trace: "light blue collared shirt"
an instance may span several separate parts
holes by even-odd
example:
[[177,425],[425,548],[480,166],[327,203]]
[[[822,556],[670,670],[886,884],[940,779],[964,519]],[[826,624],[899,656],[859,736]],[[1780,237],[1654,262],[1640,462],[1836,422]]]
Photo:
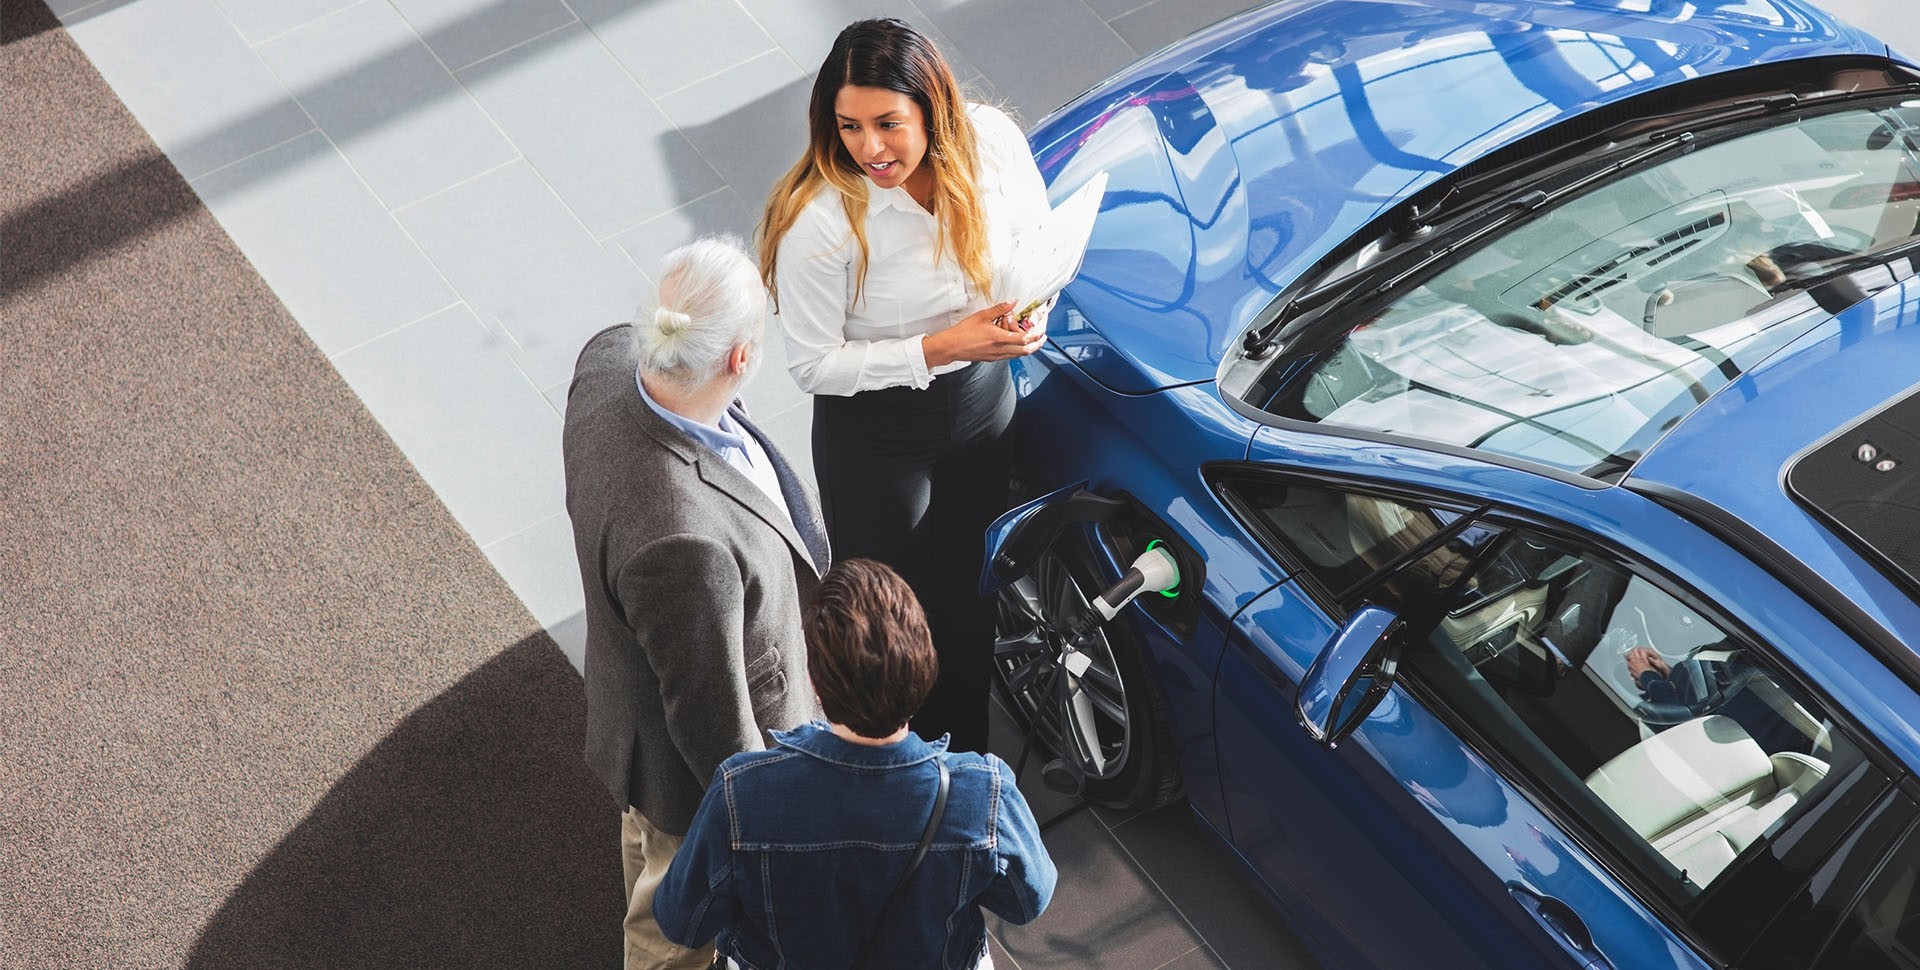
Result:
[[651,397],[636,370],[635,383],[642,400],[660,417],[718,455],[762,489],[774,502],[777,507],[791,516],[773,464],[758,441],[733,420],[729,411],[723,411],[719,418],[718,427],[694,420],[664,407]]

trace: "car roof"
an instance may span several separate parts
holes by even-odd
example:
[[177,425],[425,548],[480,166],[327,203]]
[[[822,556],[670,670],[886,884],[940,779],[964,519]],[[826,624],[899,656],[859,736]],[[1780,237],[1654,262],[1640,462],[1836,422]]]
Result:
[[1488,6],[1452,0],[1280,2],[1223,22],[1138,64],[1038,125],[1031,140],[1057,200],[1103,168],[1112,175],[1106,200],[1078,280],[1067,290],[1068,312],[1055,317],[1055,341],[1103,384],[1131,394],[1213,378],[1227,347],[1281,288],[1362,227],[1423,187],[1502,146],[1598,107],[1679,82],[1756,64],[1846,54],[1888,56],[1886,45],[1796,0],[1753,0],[1730,12],[1683,7],[1681,16],[1659,16],[1592,2]]
[[1716,521],[1737,523],[1740,533],[1765,537],[1756,554],[1789,556],[1798,567],[1816,574],[1908,646],[1920,645],[1920,606],[1889,570],[1847,540],[1789,486],[1787,473],[1803,455],[1848,433],[1888,405],[1912,395],[1920,385],[1920,277],[1913,277],[1837,314],[1717,391],[1646,452],[1622,482],[1625,487],[1676,497],[1681,504],[1709,511]]

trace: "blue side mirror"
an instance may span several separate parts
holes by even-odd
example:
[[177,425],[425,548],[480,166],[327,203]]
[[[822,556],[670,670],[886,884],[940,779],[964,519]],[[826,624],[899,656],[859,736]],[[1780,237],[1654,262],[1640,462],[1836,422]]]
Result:
[[1312,663],[1298,686],[1295,711],[1312,739],[1331,749],[1360,725],[1385,696],[1395,680],[1402,645],[1400,636],[1403,625],[1399,616],[1390,609],[1365,604],[1352,615]]

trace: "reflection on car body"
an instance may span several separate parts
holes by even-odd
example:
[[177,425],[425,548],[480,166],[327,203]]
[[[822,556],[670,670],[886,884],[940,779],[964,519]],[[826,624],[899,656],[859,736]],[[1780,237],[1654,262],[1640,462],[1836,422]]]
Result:
[[[1033,500],[989,533],[1006,698],[1050,758],[1050,778],[1098,802],[1141,807],[1183,792],[1198,822],[1228,845],[1328,968],[1456,966],[1839,968],[1920,966],[1920,731],[1920,560],[1909,541],[1920,512],[1920,290],[1920,69],[1810,6],[1788,1],[1639,8],[1596,0],[1514,5],[1332,1],[1276,4],[1212,28],[1097,87],[1035,129],[1035,153],[1059,198],[1102,170],[1113,180],[1079,279],[1061,295],[1048,347],[1017,365],[1016,491]],[[1097,623],[1088,604],[1154,547],[1172,555],[1181,582]]]

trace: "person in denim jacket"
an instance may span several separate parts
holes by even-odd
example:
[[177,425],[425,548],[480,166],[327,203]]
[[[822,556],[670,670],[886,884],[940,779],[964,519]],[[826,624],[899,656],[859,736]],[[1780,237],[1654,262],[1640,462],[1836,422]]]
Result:
[[[906,727],[937,674],[938,662],[921,608],[904,580],[882,563],[850,558],[828,571],[802,613],[811,680],[828,721],[774,734],[775,748],[732,756],[722,763],[654,900],[654,915],[666,937],[688,947],[717,938],[719,951],[747,970],[839,970],[871,968],[990,968],[982,908],[1012,923],[1028,923],[1046,909],[1057,873],[1008,765],[993,755],[948,752],[946,738],[927,743]],[[918,871],[899,885],[936,801],[939,760],[952,776],[945,812]]]

